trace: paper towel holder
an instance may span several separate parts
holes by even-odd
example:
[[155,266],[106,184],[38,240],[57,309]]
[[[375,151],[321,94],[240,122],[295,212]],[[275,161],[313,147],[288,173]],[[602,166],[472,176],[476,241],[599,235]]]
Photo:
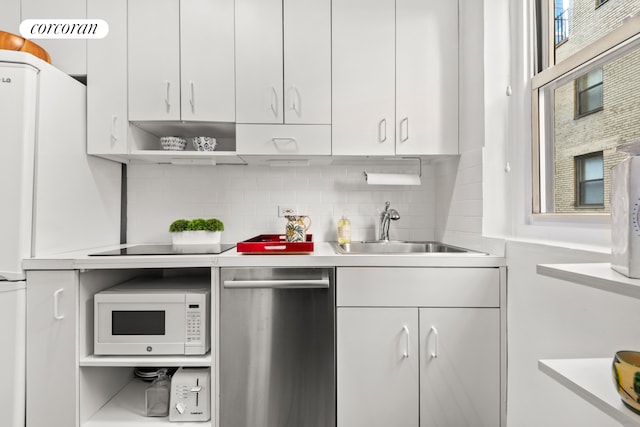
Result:
[[[416,176],[412,174],[406,174],[406,179],[403,183],[393,182],[380,182],[380,178],[384,176],[391,178],[389,181],[397,181],[393,177],[404,176],[405,174],[394,174],[376,173],[376,180],[375,184],[384,185],[421,185],[422,167],[422,160],[418,157],[401,157],[402,159],[413,160],[418,160],[418,175]],[[369,175],[367,171],[363,171],[364,176],[367,183],[372,184],[372,182],[369,182]]]

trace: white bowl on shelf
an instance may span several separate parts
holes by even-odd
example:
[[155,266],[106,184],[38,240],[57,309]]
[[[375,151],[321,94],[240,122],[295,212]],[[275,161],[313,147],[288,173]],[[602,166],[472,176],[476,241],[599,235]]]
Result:
[[211,137],[200,136],[192,138],[193,147],[194,145],[195,150],[200,151],[214,151],[217,144],[216,139]]
[[165,137],[161,137],[160,140],[161,145],[164,150],[175,151],[181,151],[185,149],[186,145],[186,140],[183,138],[172,136],[167,136]]

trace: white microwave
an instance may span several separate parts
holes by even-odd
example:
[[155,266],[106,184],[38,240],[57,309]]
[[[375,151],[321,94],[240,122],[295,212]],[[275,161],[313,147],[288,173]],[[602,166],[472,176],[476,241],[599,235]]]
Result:
[[94,354],[99,355],[204,355],[210,348],[210,340],[209,327],[211,320],[209,304],[210,298],[210,283],[208,278],[196,277],[146,278],[136,278],[100,292],[94,296]]

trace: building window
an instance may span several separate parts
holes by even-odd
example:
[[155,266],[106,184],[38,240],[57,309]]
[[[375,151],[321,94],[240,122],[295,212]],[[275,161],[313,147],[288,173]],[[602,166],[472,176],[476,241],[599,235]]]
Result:
[[[535,0],[537,17],[536,35],[540,36],[536,45],[536,72],[531,81],[531,104],[534,120],[532,128],[532,214],[562,214],[609,213],[610,175],[601,171],[607,170],[625,158],[625,154],[616,151],[616,146],[640,140],[640,125],[636,125],[640,116],[640,35],[640,14],[636,14],[640,0],[617,0],[614,8],[600,14],[601,9],[594,9],[594,1],[601,5],[602,0]],[[563,30],[556,19],[568,15],[568,31]],[[600,159],[580,160],[583,153],[600,153]],[[599,162],[600,175],[592,176],[592,162]]]
[[575,157],[576,179],[576,207],[604,207],[604,166],[603,153],[599,152]]
[[603,106],[603,73],[602,68],[597,68],[587,73],[575,80],[576,95],[575,116],[577,118],[602,110]]
[[596,0],[596,8],[600,7],[602,5],[608,1],[609,0]]

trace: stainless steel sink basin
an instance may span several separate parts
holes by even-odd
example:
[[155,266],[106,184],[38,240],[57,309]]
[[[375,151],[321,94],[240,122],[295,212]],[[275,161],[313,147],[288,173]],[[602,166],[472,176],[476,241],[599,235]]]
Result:
[[462,248],[444,244],[439,242],[423,242],[401,241],[357,241],[355,242],[341,244],[333,242],[337,252],[341,254],[395,254],[418,253],[453,253],[464,254],[468,253],[479,254],[481,253]]

